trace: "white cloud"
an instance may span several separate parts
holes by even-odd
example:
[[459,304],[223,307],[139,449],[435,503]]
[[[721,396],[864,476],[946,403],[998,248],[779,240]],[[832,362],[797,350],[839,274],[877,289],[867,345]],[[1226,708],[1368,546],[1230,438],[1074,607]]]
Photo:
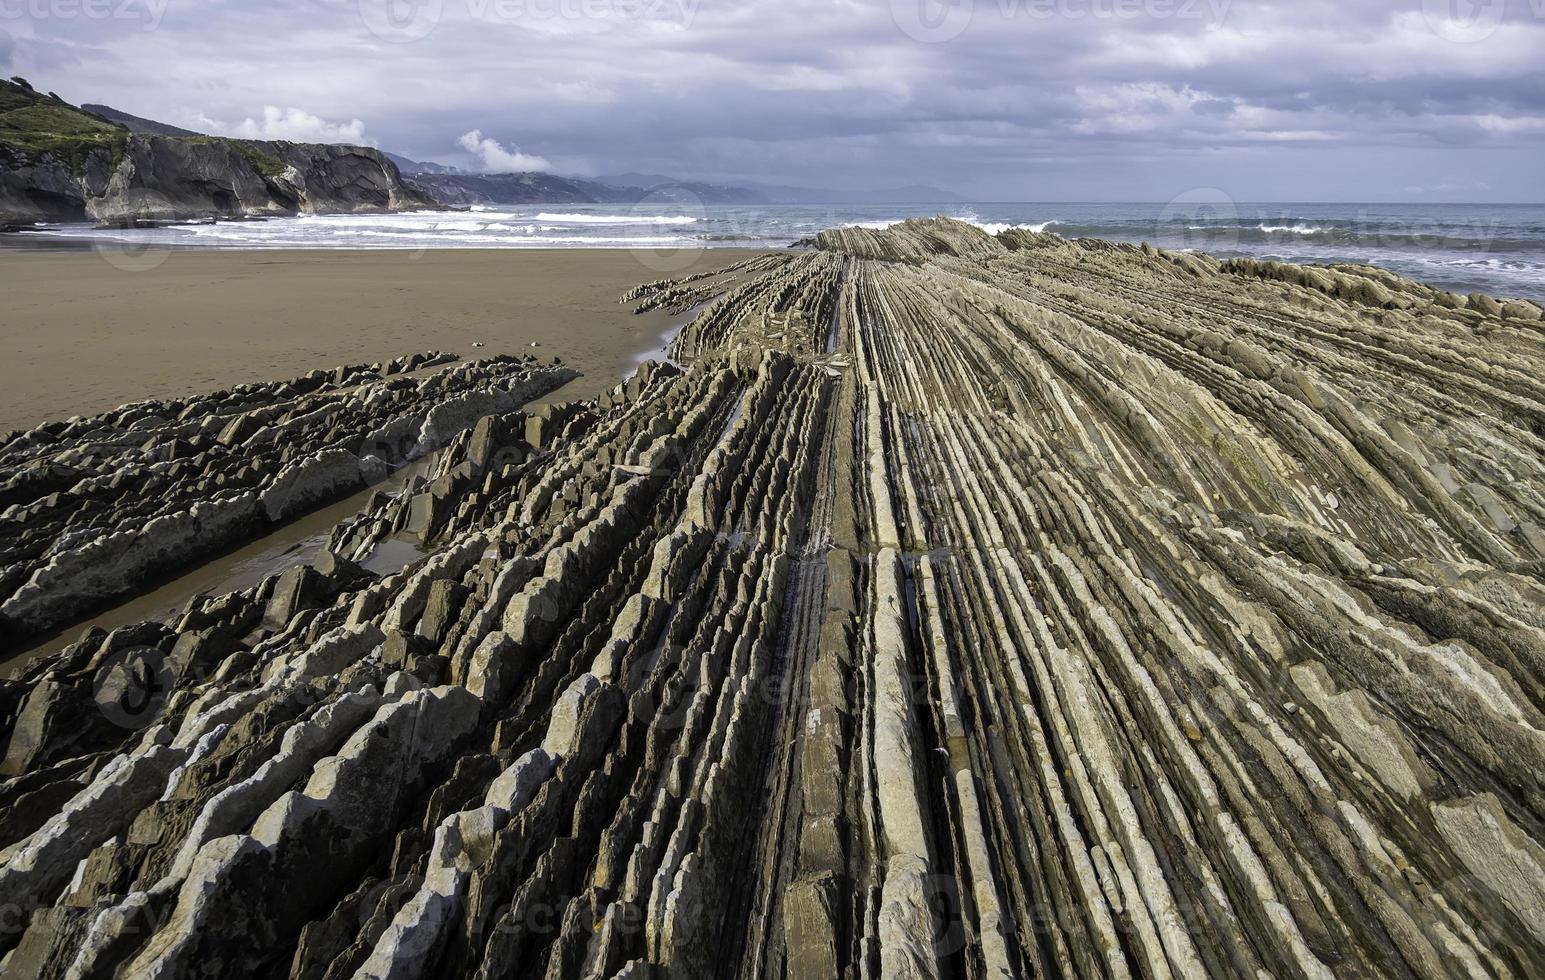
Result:
[[521,152],[518,147],[508,150],[496,140],[484,137],[480,130],[475,129],[460,137],[458,144],[477,160],[476,170],[486,173],[504,173],[547,170],[552,166],[546,158]]
[[1487,114],[1474,117],[1475,123],[1484,131],[1494,134],[1506,134],[1541,132],[1545,132],[1545,117],[1533,116],[1505,117],[1495,114]]
[[298,142],[374,145],[374,141],[364,135],[365,124],[357,118],[345,123],[333,123],[302,109],[294,107],[282,108],[270,105],[264,107],[263,118],[259,120],[249,117],[238,124],[227,124],[201,116],[199,121],[202,127],[218,134],[248,139],[269,140],[284,140]]

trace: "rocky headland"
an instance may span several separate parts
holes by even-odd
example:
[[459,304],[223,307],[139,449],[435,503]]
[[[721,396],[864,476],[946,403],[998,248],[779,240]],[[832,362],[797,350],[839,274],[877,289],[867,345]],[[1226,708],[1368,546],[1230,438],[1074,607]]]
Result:
[[823,233],[808,248],[633,291],[638,307],[697,311],[659,362],[597,400],[520,408],[544,366],[505,360],[402,378],[374,367],[171,405],[147,405],[13,435],[2,446],[10,616],[69,607],[67,559],[164,510],[243,499],[253,519],[366,479],[359,440],[436,453],[424,474],[335,527],[322,555],[239,592],[193,596],[173,620],[91,632],[0,685],[6,743],[0,787],[0,939],[6,975],[49,977],[807,977],[1539,976],[1545,967],[1545,329],[1538,305],[1446,293],[1369,267],[1257,264],[936,220]]
[[0,225],[25,225],[34,222],[91,221],[108,224],[289,215],[311,212],[376,212],[441,206],[421,191],[405,184],[395,165],[380,151],[369,147],[233,139],[194,135],[171,135],[129,126],[70,105],[54,95],[35,92],[24,80],[0,81]]

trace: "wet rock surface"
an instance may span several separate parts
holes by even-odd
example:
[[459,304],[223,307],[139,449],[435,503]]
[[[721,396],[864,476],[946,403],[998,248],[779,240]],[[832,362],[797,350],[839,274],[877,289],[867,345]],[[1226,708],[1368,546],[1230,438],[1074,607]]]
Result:
[[444,445],[488,411],[509,410],[574,378],[572,369],[509,356],[446,367],[456,356],[429,351],[382,365],[349,365],[282,382],[244,385],[207,396],[132,404],[92,418],[76,418],[8,435],[0,450],[0,644],[63,625],[85,611],[141,590],[146,582],[260,535],[317,506],[382,480],[392,470]]
[[[245,592],[194,598],[179,621],[94,632],[0,688],[7,720],[0,877],[6,974],[51,977],[485,977],[1536,976],[1545,968],[1545,585],[1542,578],[1542,330],[1533,308],[1461,298],[1361,267],[1266,266],[933,221],[822,234],[814,250],[763,259],[722,280],[650,283],[632,301],[705,304],[658,363],[596,401],[525,409],[457,389],[405,424],[382,386],[373,431],[412,446],[430,429],[445,445],[425,474],[336,527],[321,558]],[[252,498],[334,486],[345,467],[283,431],[296,452]],[[248,409],[204,430],[239,444],[337,405],[313,392],[305,416]],[[72,491],[87,475],[35,477],[12,507]],[[49,430],[50,445],[80,443],[94,422]],[[44,436],[8,439],[3,459],[25,458]],[[144,442],[179,420],[147,408]],[[319,458],[303,479],[279,479],[296,458]]]

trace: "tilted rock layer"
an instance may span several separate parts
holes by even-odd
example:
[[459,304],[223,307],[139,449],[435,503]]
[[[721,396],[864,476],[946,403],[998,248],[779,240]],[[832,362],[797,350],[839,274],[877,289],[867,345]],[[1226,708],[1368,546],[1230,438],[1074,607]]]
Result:
[[506,356],[415,374],[458,359],[453,354],[427,351],[384,364],[344,366],[284,382],[245,385],[201,397],[131,404],[98,416],[66,420],[0,438],[0,642],[67,623],[78,613],[139,591],[148,578],[172,572],[260,534],[308,510],[380,480],[391,470],[440,447],[489,412],[510,410],[577,377],[573,369]]
[[[1536,306],[1449,295],[1366,267],[1316,269],[1250,264],[935,221],[822,234],[814,250],[752,260],[716,278],[650,284],[629,298],[658,307],[707,302],[658,364],[597,401],[522,412],[496,406],[452,438],[421,485],[377,499],[334,531],[324,559],[232,595],[194,598],[178,622],[91,633],[6,686],[12,713],[0,875],[8,974],[53,977],[485,977],[1538,976],[1545,968],[1545,539],[1545,329]],[[99,716],[70,730],[46,721],[66,697]],[[373,564],[407,536],[427,549],[400,569]]]

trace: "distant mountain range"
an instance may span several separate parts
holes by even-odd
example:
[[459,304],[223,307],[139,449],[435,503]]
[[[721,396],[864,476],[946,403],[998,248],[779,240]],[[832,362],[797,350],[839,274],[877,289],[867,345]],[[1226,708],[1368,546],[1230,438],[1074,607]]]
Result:
[[403,174],[418,173],[443,174],[458,174],[463,172],[457,168],[429,162],[421,162],[387,151],[383,151],[384,155],[396,165]]
[[921,185],[857,191],[824,189],[748,182],[729,184],[686,179],[659,174],[632,172],[591,177],[568,177],[536,172],[509,174],[471,174],[438,164],[421,162],[387,152],[406,179],[449,204],[594,203],[635,203],[646,200],[667,203],[741,204],[906,203],[965,203],[966,197],[936,187]]
[[501,174],[474,174],[451,172],[416,171],[403,169],[403,179],[412,186],[450,206],[563,203],[572,204],[634,203],[651,202],[678,204],[702,203],[706,204],[765,203],[765,199],[751,189],[698,182],[665,180],[647,187],[537,172]]
[[587,178],[536,172],[495,174],[473,173],[368,147],[248,140],[206,135],[99,104],[72,106],[51,93],[43,95],[20,78],[0,82],[0,224],[69,220],[125,221],[206,219],[328,211],[386,211],[412,208],[510,204],[718,204],[949,203],[964,200],[951,192],[927,186],[845,191],[744,182],[728,184],[647,173],[626,173]]
[[155,135],[173,137],[201,137],[207,135],[132,115],[101,104],[81,104],[81,110],[122,126],[131,132],[146,135]]

